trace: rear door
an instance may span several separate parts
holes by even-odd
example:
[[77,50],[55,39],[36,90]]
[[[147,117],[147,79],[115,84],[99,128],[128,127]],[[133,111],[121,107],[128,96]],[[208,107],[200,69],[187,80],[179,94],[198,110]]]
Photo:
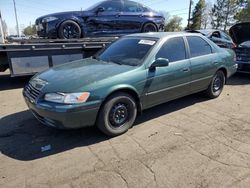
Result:
[[218,62],[217,58],[218,58],[216,53],[213,53],[212,47],[210,45],[206,40],[198,36],[188,36],[186,37],[189,47],[189,54],[191,65],[191,91],[194,92],[204,90],[206,89],[211,81],[212,78],[215,73],[216,69],[216,65],[220,63]]
[[124,1],[122,11],[119,17],[119,20],[117,20],[117,24],[119,25],[119,32],[124,33],[130,33],[141,32],[142,25],[144,21],[143,12],[144,14],[144,7],[142,7],[139,3],[131,1],[126,1],[128,0]]
[[165,67],[157,67],[156,69],[152,70],[149,69],[148,74],[148,78],[147,83],[148,87],[145,98],[144,104],[146,104],[146,108],[186,95],[190,92],[190,82],[191,78],[190,69],[190,62],[187,58],[187,54],[185,45],[183,37],[174,37],[176,38],[171,38],[166,41],[162,46],[156,55],[154,59],[164,58],[169,60],[169,66]]

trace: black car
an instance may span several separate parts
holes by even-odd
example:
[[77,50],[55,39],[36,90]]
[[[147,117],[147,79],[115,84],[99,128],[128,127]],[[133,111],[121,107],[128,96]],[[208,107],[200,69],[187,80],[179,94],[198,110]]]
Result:
[[233,41],[230,36],[229,36],[224,32],[220,30],[209,29],[205,29],[203,30],[189,31],[191,32],[195,32],[200,33],[205,36],[207,37],[219,46],[223,48],[229,48],[231,49],[235,47],[235,45]]
[[230,35],[237,46],[237,47],[234,48],[234,50],[236,54],[236,62],[238,65],[238,72],[249,73],[250,73],[250,22],[246,22],[242,23],[239,23],[231,27],[229,31]]
[[80,38],[88,36],[106,36],[127,34],[131,33],[146,32],[155,32],[164,30],[164,25],[165,19],[163,15],[139,3],[127,0],[107,0],[98,3],[84,11],[64,12],[47,15],[41,17],[36,20],[37,33],[39,37],[68,39],[73,38]]

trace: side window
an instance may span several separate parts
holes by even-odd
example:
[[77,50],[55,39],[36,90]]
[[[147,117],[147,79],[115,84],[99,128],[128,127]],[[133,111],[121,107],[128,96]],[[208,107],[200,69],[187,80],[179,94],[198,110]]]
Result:
[[186,59],[186,53],[184,41],[182,37],[175,37],[177,38],[172,38],[166,41],[163,45],[159,51],[156,55],[156,59],[159,58],[164,58],[169,60],[169,62],[173,62],[182,60]]
[[124,1],[124,12],[132,12],[136,13],[137,12],[143,12],[143,7],[139,6],[140,5],[136,2],[128,1]]
[[98,7],[102,7],[104,8],[104,12],[119,12],[121,11],[121,7],[122,7],[121,1],[107,1],[103,3]]
[[195,36],[191,36],[187,37],[187,38],[189,45],[190,50],[191,58],[204,55],[210,54],[212,53],[212,49],[210,45],[203,39],[201,37]]
[[212,33],[212,37],[219,38],[221,38],[221,36],[220,32],[216,31]]

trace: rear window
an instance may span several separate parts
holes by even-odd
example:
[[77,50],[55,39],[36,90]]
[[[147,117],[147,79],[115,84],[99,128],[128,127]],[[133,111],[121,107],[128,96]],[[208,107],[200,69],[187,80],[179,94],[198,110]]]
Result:
[[212,53],[212,49],[208,42],[205,41],[205,40],[198,36],[188,36],[187,38],[189,45],[191,58],[200,56],[207,55]]

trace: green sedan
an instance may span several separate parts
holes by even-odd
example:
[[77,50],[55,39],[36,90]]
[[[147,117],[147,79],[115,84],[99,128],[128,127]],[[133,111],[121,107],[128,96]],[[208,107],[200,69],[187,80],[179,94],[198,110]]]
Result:
[[144,110],[171,100],[202,91],[205,91],[209,98],[215,98],[219,96],[222,91],[227,79],[236,72],[237,67],[234,61],[235,55],[231,50],[227,50],[220,48],[205,37],[198,34],[186,33],[145,33],[143,34],[135,34],[123,37],[98,54],[93,57],[65,64],[48,70],[34,76],[23,90],[23,95],[30,110],[39,121],[48,126],[64,129],[72,129],[95,125],[104,133],[111,136],[116,136],[125,133],[133,124],[137,116]]

